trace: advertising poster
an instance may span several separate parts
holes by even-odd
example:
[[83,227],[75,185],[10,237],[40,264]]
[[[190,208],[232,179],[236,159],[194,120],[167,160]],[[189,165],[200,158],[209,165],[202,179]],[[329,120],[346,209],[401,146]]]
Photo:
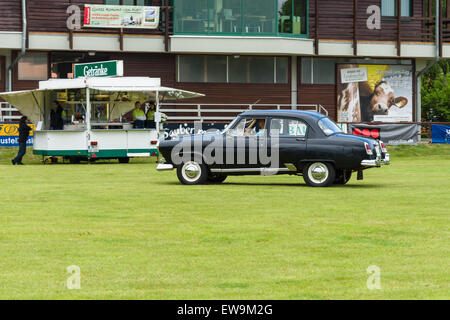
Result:
[[432,143],[437,143],[450,144],[450,126],[444,125],[433,124],[432,127]]
[[[1,124],[0,125],[0,147],[14,147],[19,145],[18,141],[19,135],[19,124],[17,123],[3,123]],[[32,130],[29,137],[27,141],[27,146],[32,146],[33,144],[33,132]],[[36,128],[34,124],[28,124],[32,129],[33,130]]]
[[417,145],[419,138],[420,126],[413,124],[390,124],[385,124],[374,125],[362,124],[350,124],[349,127],[348,133],[381,140],[387,145]]
[[413,121],[413,71],[412,66],[404,65],[368,65],[346,64],[338,64],[337,103],[338,122],[388,122]]
[[113,5],[92,5],[86,4],[84,12],[84,27],[103,28],[135,28],[154,29],[158,28],[159,22],[159,17],[160,7],[129,6]]

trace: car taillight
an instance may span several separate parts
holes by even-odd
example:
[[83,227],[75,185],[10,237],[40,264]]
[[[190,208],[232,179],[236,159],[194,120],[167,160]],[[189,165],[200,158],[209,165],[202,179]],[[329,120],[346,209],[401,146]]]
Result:
[[383,153],[387,153],[387,149],[385,145],[381,140],[380,142],[380,146]]
[[365,142],[364,145],[365,143],[365,148],[368,155],[372,155],[373,153],[371,148],[369,144]]

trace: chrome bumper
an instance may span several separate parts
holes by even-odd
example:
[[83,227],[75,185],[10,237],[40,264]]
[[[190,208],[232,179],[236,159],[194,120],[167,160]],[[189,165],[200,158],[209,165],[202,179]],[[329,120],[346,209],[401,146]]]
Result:
[[381,167],[381,165],[389,165],[390,163],[390,156],[391,155],[387,154],[385,155],[385,159],[378,158],[373,160],[365,160],[361,161],[361,166],[374,167]]
[[380,159],[375,159],[377,160],[365,160],[361,161],[361,166],[377,167],[381,167],[382,162],[381,161]]
[[386,154],[385,157],[386,158],[382,160],[382,164],[387,165],[391,164],[390,163],[390,155],[388,154]]
[[174,169],[174,166],[171,164],[165,164],[161,163],[157,165],[156,170],[161,171],[169,171]]

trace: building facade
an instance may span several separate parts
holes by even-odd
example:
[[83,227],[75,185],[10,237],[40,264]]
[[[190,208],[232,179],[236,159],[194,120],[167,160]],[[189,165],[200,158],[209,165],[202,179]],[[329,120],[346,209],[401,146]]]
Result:
[[[114,60],[124,60],[124,76],[140,76],[161,77],[163,85],[199,92],[207,95],[191,103],[223,105],[227,104],[260,105],[283,105],[294,108],[298,105],[321,105],[333,120],[342,122],[395,121],[420,121],[420,74],[427,64],[439,58],[450,58],[450,2],[441,0],[167,0],[0,0],[0,91],[22,90],[37,88],[38,81],[50,78],[71,78],[74,63]],[[131,28],[133,17],[127,18],[128,27],[106,27],[102,22],[93,27],[88,25],[94,17],[86,8],[90,5],[155,6],[160,8],[158,27],[149,29]],[[384,117],[370,109],[382,103],[373,98],[381,82],[387,82],[390,87],[382,87],[385,93],[394,93],[389,106],[394,112],[392,117]]]

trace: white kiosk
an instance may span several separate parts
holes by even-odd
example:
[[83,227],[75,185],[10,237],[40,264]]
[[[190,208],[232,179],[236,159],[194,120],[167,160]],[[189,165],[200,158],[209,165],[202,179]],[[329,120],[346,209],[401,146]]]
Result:
[[[161,118],[159,107],[160,100],[174,100],[204,96],[201,94],[172,88],[162,87],[160,78],[136,77],[113,77],[105,78],[52,79],[39,82],[39,89],[23,91],[0,93],[0,97],[15,107],[37,125],[34,135],[33,149],[35,154],[46,156],[64,156],[74,163],[84,160],[116,158],[121,162],[128,162],[131,157],[147,157],[157,155]],[[137,101],[142,103],[151,100],[156,101],[155,129],[134,129],[131,123],[124,121],[124,115],[133,110]],[[55,100],[63,102],[66,117],[66,121],[63,130],[50,130],[50,115],[52,104]]]

